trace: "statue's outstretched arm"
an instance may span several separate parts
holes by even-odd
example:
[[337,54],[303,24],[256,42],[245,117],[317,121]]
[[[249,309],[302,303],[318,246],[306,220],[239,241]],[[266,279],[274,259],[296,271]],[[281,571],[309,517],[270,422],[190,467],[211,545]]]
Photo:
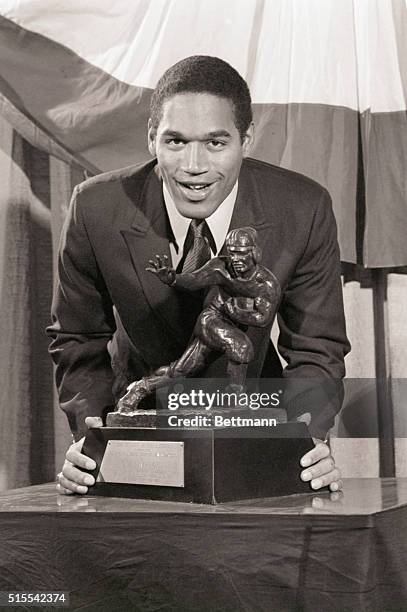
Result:
[[149,260],[150,266],[145,269],[154,274],[164,283],[170,286],[174,286],[177,288],[188,291],[193,291],[208,287],[216,283],[219,279],[221,274],[217,266],[215,259],[212,259],[199,269],[193,272],[177,274],[174,269],[169,263],[167,255],[162,256],[156,255],[155,260]]

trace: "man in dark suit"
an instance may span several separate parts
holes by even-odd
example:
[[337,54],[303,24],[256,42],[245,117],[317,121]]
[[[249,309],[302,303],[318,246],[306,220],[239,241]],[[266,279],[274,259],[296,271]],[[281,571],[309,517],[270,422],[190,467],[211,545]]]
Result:
[[[196,55],[173,66],[161,78],[152,97],[148,134],[149,149],[155,160],[143,165],[115,171],[90,179],[76,188],[62,236],[59,264],[59,277],[53,304],[53,325],[47,330],[52,339],[50,350],[57,367],[56,378],[62,408],[66,411],[76,442],[70,447],[58,484],[60,491],[85,493],[94,479],[80,470],[94,464],[80,452],[86,417],[103,418],[130,383],[179,358],[188,343],[203,301],[159,282],[144,268],[155,253],[166,254],[175,268],[184,264],[195,227],[203,226],[212,257],[221,251],[228,230],[248,225],[256,229],[263,255],[262,264],[276,275],[283,291],[278,315],[280,329],[279,350],[288,364],[283,374],[288,379],[315,377],[329,382],[344,377],[344,356],[349,349],[344,321],[336,228],[328,193],[314,181],[292,172],[247,158],[254,137],[250,96],[246,83],[234,69],[220,59]],[[309,420],[312,436],[324,439],[341,402],[336,394],[321,409],[303,394],[294,396],[288,407],[289,417]],[[302,479],[310,480],[314,489],[328,484],[334,492],[341,487],[340,477],[326,444],[320,443],[302,459]],[[250,328],[247,332],[255,350],[248,369],[248,377],[279,376],[283,370],[270,338],[270,325],[265,328]],[[221,356],[209,363],[202,374],[207,377],[225,376],[225,361]]]

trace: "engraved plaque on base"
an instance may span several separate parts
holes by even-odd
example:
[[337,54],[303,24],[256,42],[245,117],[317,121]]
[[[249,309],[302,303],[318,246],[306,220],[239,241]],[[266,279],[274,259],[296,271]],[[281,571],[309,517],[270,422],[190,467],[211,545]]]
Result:
[[108,440],[96,482],[105,482],[129,484],[184,487],[184,442],[170,441],[114,440]]

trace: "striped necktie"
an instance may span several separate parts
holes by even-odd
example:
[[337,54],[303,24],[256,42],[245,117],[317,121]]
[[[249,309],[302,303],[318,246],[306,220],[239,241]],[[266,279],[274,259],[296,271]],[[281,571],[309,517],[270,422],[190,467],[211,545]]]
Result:
[[177,268],[177,272],[187,273],[188,272],[192,272],[202,267],[205,263],[211,259],[210,239],[212,238],[209,227],[204,219],[192,219],[188,229],[188,232],[185,241],[183,255]]

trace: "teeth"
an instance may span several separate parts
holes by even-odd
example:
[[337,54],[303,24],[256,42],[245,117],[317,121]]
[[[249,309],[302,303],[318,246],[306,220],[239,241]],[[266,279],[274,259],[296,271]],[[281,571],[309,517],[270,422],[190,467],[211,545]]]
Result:
[[203,184],[179,183],[184,187],[196,191],[203,190],[209,187],[209,184]]

